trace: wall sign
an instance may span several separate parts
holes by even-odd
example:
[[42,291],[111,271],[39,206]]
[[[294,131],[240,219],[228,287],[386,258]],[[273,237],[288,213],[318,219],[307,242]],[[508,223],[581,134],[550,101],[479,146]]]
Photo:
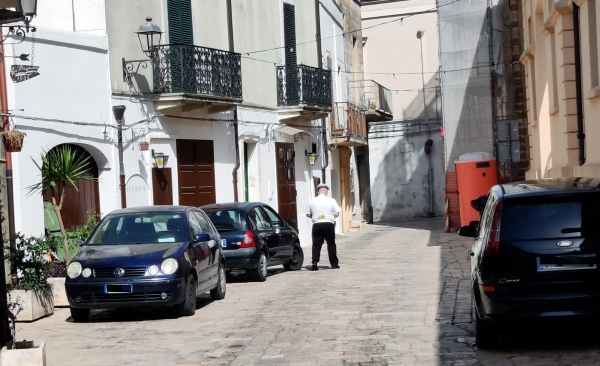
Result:
[[10,74],[13,82],[17,83],[28,80],[37,76],[41,74],[37,71],[39,68],[38,66],[22,65],[12,65],[11,67]]

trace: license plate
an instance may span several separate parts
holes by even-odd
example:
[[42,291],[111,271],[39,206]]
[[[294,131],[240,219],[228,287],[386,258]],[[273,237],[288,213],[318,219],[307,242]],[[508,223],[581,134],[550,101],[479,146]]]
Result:
[[537,257],[536,261],[538,272],[572,270],[588,270],[597,268],[597,259],[594,253],[589,255],[575,255],[553,256]]
[[104,285],[104,292],[105,294],[116,293],[132,293],[133,291],[133,286],[130,284],[120,284],[118,285]]
[[221,239],[221,244],[223,248],[227,247],[227,244],[226,239]]

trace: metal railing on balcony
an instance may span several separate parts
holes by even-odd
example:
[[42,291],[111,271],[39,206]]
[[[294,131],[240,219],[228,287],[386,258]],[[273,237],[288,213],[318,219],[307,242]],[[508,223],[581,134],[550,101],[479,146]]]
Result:
[[359,80],[355,81],[349,81],[350,85],[355,89],[355,92],[362,90],[364,94],[364,100],[367,114],[369,111],[383,113],[389,115],[393,115],[393,104],[391,91],[373,80]]
[[332,78],[330,70],[316,68],[299,64],[298,66],[278,66],[276,70],[277,74],[278,106],[306,106],[329,109],[332,107]]
[[358,107],[346,102],[335,103],[333,113],[330,114],[330,134],[332,138],[357,138],[365,141],[367,137],[367,127],[366,116]]
[[152,61],[154,82],[153,93],[179,93],[208,95],[216,97],[236,99],[242,99],[241,54],[203,47],[188,45],[160,45],[155,48]]

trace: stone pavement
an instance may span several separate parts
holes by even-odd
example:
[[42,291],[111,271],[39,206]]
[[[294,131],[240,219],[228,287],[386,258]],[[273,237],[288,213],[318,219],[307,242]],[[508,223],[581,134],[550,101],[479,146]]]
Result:
[[[423,219],[387,225],[368,225],[365,229],[341,238],[338,243],[341,270],[329,270],[324,245],[320,271],[285,272],[281,267],[273,267],[266,283],[256,283],[241,275],[229,279],[226,300],[214,303],[207,294],[199,298],[196,316],[175,319],[166,310],[104,311],[94,312],[88,323],[71,323],[67,309],[59,309],[53,316],[30,323],[18,323],[17,338],[47,340],[47,365],[252,365],[478,365],[600,365],[600,327],[594,323],[524,326],[503,335],[503,346],[495,351],[478,351],[474,345],[473,315],[468,277],[470,240],[443,232],[443,221],[439,219]],[[305,248],[305,266],[310,265],[310,252]]]

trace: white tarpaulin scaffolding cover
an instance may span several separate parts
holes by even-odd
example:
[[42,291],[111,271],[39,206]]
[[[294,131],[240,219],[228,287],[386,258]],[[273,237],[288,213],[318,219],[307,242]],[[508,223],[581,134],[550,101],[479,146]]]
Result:
[[[487,12],[491,5],[490,0],[438,0],[439,34],[441,69],[443,116],[445,136],[445,149],[446,171],[454,171],[454,163],[461,154],[472,152],[494,152],[492,101],[491,89],[490,46],[489,33],[491,29],[489,25]],[[502,12],[498,17],[502,20]]]

